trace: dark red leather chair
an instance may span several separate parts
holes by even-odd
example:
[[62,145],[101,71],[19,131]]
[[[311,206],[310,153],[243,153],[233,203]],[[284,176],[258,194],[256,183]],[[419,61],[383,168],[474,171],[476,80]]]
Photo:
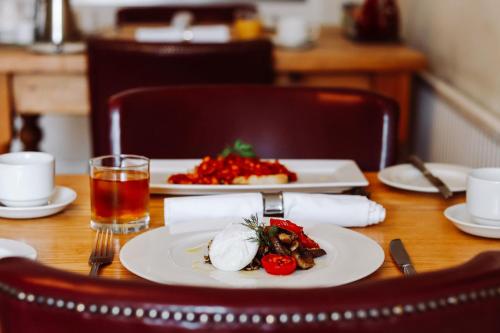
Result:
[[181,43],[177,44],[141,43],[130,41],[93,38],[88,40],[88,70],[90,90],[93,147],[94,155],[102,155],[109,152],[108,123],[108,112],[107,101],[110,96],[124,90],[132,88],[165,85],[258,83],[263,84],[273,82],[272,43],[267,40],[244,41],[219,44],[197,44]]
[[488,252],[459,267],[405,278],[361,282],[333,288],[293,290],[281,289],[221,289],[169,286],[143,282],[96,279],[52,269],[26,259],[11,258],[0,260],[0,332],[5,333],[34,332],[42,333],[77,332],[109,333],[148,332],[302,332],[421,333],[500,332],[500,252]]
[[256,86],[206,86],[202,87],[178,87],[141,89],[125,92],[112,97],[110,101],[110,115],[114,120],[115,130],[108,130],[109,146],[114,147],[113,153],[131,153],[144,155],[153,158],[200,158],[207,155],[216,155],[228,144],[239,138],[253,145],[258,155],[264,158],[320,158],[354,159],[364,171],[378,170],[396,162],[397,141],[398,106],[394,101],[372,93],[358,90],[294,87]]
[[237,13],[241,11],[250,12],[257,12],[255,4],[245,3],[221,3],[219,4],[214,4],[196,5],[192,4],[164,6],[132,7],[125,7],[120,9],[117,13],[117,21],[118,25],[146,23],[159,23],[168,24],[176,13],[183,11],[189,11],[193,16],[193,24],[218,23],[233,23]]

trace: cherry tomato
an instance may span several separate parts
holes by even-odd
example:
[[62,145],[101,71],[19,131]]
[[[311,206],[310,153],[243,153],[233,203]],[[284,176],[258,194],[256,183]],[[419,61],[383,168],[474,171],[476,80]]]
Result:
[[262,265],[266,272],[273,275],[288,275],[292,273],[296,270],[296,266],[297,266],[295,258],[286,255],[272,254],[268,254],[263,256],[261,260]]
[[270,221],[270,225],[272,226],[276,226],[289,231],[293,232],[298,235],[299,235],[304,232],[303,231],[303,227],[299,226],[288,220],[271,218]]

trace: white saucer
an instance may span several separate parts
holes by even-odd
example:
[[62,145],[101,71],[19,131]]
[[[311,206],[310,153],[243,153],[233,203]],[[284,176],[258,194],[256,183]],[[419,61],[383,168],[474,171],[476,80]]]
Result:
[[[438,189],[431,184],[423,175],[420,171],[410,164],[401,164],[383,169],[378,174],[378,179],[384,184],[401,189],[420,192],[437,193]],[[450,189],[453,192],[460,192],[466,190],[466,186],[467,176],[471,169],[466,167],[456,165],[436,163],[425,163],[426,167],[436,176],[442,180]]]
[[444,212],[444,215],[459,229],[466,233],[478,236],[490,238],[496,238],[500,239],[500,224],[498,227],[494,226],[490,226],[482,225],[475,223],[472,218],[469,214],[466,208],[466,204],[463,203],[448,207]]
[[0,238],[0,259],[8,257],[22,257],[34,260],[37,256],[37,251],[32,247],[22,242],[9,239]]
[[77,195],[75,191],[67,187],[57,186],[47,205],[32,207],[8,207],[0,205],[0,218],[23,219],[40,218],[58,213],[64,209],[76,199]]

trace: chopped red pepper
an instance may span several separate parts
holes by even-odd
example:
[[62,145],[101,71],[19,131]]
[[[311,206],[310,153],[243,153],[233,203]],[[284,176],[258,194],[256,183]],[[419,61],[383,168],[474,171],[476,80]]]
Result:
[[298,236],[299,243],[304,247],[308,249],[313,249],[320,248],[319,244],[307,236],[303,231],[303,227],[297,225],[289,220],[270,218],[270,225],[278,227],[294,233]]
[[288,220],[272,218],[270,220],[270,225],[272,226],[276,226],[289,231],[293,232],[298,235],[302,233],[303,233],[303,227],[299,226]]
[[299,239],[299,243],[304,247],[308,249],[316,249],[320,248],[319,244],[302,232],[302,233],[298,235]]

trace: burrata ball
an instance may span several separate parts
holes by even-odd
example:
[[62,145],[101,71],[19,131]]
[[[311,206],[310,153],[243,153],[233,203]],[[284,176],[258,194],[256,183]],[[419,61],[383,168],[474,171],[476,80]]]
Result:
[[259,243],[256,239],[256,232],[240,223],[232,223],[215,236],[210,246],[209,253],[210,260],[213,266],[220,270],[227,271],[237,271],[242,269],[251,263],[257,253],[259,247]]

